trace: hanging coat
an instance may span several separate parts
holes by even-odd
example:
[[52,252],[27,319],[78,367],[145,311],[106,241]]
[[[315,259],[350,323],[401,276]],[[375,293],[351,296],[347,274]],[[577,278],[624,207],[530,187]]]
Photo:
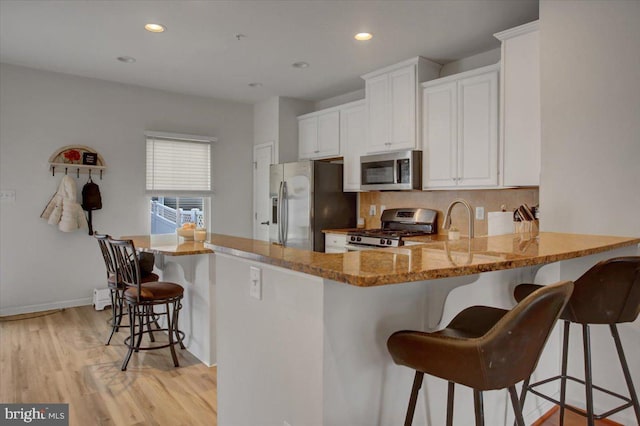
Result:
[[46,220],[52,225],[58,225],[59,230],[63,232],[71,232],[83,228],[87,228],[87,222],[83,211],[80,205],[77,201],[77,190],[75,181],[70,176],[64,175],[58,189],[45,208],[40,217]]

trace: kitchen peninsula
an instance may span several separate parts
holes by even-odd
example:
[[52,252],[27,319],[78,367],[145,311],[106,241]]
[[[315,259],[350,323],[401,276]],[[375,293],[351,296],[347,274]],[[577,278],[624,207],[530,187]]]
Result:
[[[386,350],[386,340],[391,333],[400,329],[432,330],[445,324],[458,312],[468,306],[478,304],[509,308],[515,305],[511,295],[514,286],[522,281],[548,283],[579,276],[571,260],[589,255],[594,263],[603,258],[637,253],[638,238],[548,233],[507,235],[447,241],[441,237],[417,237],[413,240],[422,244],[398,248],[333,254],[319,253],[278,246],[261,241],[215,234],[210,234],[206,243],[173,247],[167,244],[154,244],[146,237],[136,239],[137,246],[168,255],[214,252],[209,258],[209,308],[215,311],[215,321],[211,318],[210,340],[215,343],[218,368],[218,423],[238,425],[397,425],[404,416],[412,379],[412,371],[393,364]],[[414,425],[443,424],[446,393],[444,382],[429,377],[421,395]],[[504,409],[508,397],[505,392],[489,392],[484,399],[487,424],[505,425],[513,421],[511,411]],[[472,410],[468,410],[465,391],[461,390],[456,405],[456,417],[472,422]],[[525,408],[527,423],[537,418],[550,407],[531,399]],[[557,352],[550,350],[546,362],[551,370],[557,366]],[[207,287],[193,279],[194,287]],[[257,291],[250,295],[251,284]]]

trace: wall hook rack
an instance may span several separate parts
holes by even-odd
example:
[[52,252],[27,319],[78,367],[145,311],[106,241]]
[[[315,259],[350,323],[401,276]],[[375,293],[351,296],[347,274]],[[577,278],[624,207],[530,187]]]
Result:
[[91,178],[91,171],[99,171],[100,180],[102,180],[103,173],[107,168],[103,158],[96,150],[87,146],[79,145],[68,145],[59,149],[50,156],[49,161],[49,166],[53,176],[55,177],[56,167],[64,168],[65,176],[71,170],[75,169],[77,178],[79,178],[81,173],[88,173]]

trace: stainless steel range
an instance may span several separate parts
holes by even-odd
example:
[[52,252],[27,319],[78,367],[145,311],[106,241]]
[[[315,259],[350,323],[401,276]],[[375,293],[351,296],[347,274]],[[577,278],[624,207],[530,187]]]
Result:
[[351,251],[387,247],[396,247],[404,245],[403,238],[407,237],[433,234],[437,233],[437,211],[429,209],[419,208],[400,208],[398,209],[388,209],[383,211],[381,218],[382,228],[376,229],[359,230],[348,233],[347,242],[347,249]]

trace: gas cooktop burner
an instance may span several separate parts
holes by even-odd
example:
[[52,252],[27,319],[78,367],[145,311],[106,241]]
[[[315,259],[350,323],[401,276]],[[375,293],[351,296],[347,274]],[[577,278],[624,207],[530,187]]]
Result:
[[436,233],[436,224],[437,212],[429,209],[415,208],[410,208],[406,209],[389,209],[384,211],[381,217],[382,228],[377,229],[359,230],[348,234],[348,243],[352,245],[359,245],[379,247],[396,247],[404,245],[402,238],[414,236],[427,235]]

